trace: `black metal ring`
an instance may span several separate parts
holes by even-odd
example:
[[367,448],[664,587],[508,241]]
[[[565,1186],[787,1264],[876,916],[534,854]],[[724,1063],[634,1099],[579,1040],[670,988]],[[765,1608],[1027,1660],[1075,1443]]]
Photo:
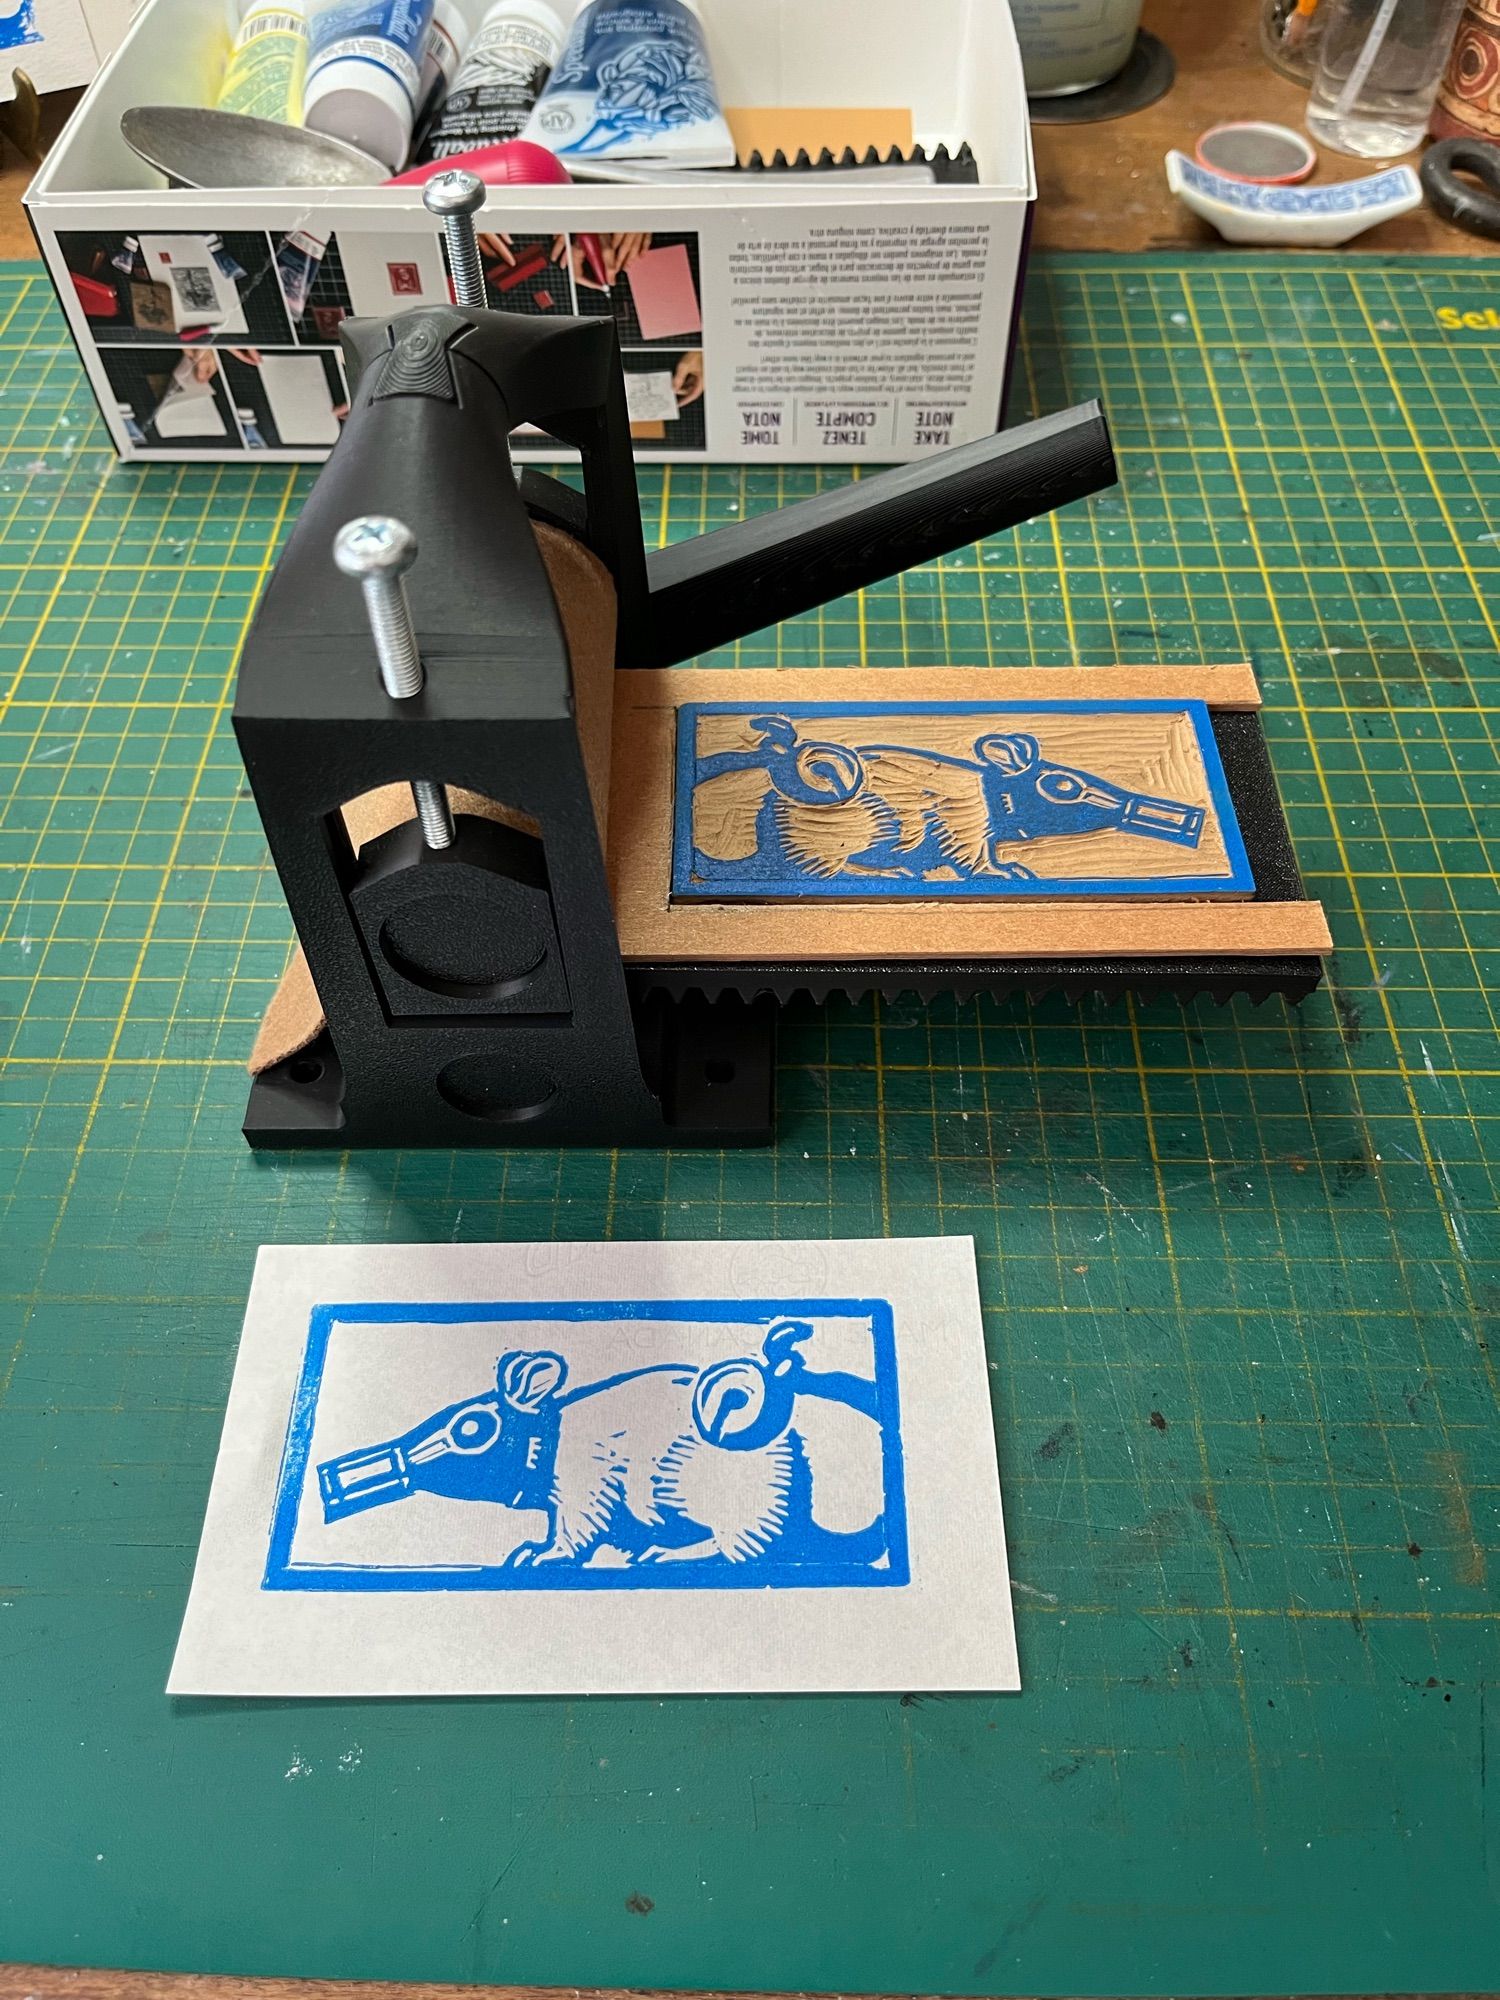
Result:
[[[1444,220],[1487,237],[1500,238],[1500,145],[1475,137],[1455,137],[1431,146],[1420,165],[1420,180],[1432,209]],[[1457,177],[1461,173],[1471,174],[1484,185],[1479,190]]]

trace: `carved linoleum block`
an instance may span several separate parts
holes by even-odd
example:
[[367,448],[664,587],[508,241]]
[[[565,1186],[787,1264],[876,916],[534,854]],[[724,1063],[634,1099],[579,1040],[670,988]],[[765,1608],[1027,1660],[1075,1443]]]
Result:
[[1255,890],[1205,703],[1198,700],[1083,701],[799,703],[773,709],[762,703],[683,703],[678,712],[672,893],[676,899],[738,900],[1249,896]]

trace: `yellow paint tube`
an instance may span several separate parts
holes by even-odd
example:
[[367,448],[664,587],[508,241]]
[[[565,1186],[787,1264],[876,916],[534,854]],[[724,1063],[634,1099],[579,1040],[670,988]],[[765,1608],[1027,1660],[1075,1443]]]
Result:
[[304,91],[308,60],[308,31],[304,0],[253,0],[238,31],[215,108],[298,126],[304,121]]

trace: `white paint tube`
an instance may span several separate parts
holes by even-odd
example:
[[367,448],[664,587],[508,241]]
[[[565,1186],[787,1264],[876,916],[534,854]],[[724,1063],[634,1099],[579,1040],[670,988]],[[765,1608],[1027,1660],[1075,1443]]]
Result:
[[564,159],[611,158],[652,159],[683,167],[733,166],[736,151],[720,105],[704,33],[695,0],[589,0],[574,23],[567,45],[522,135]]
[[458,0],[435,0],[433,15],[421,69],[419,85],[419,123],[436,113],[451,89],[470,39],[469,19]]
[[419,103],[421,72],[434,12],[434,0],[321,0],[310,20],[310,58],[306,94],[306,127],[354,146],[380,160],[395,174],[405,165]]
[[562,49],[567,33],[562,19],[547,0],[498,0],[487,12],[470,45],[451,90],[420,152],[423,161],[444,158],[519,137]]

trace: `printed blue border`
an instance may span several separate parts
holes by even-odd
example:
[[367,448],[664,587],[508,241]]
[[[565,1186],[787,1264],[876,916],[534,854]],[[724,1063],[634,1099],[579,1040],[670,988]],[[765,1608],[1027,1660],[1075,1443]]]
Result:
[[[262,1588],[269,1590],[423,1591],[538,1591],[902,1587],[910,1582],[893,1313],[886,1300],[727,1300],[474,1303],[359,1303],[319,1305],[311,1313],[303,1363],[285,1435]],[[766,1325],[778,1317],[869,1319],[875,1360],[888,1562],[884,1570],[840,1564],[779,1564],[770,1556],[739,1564],[709,1560],[696,1564],[607,1569],[483,1566],[421,1569],[350,1567],[293,1563],[291,1554],[329,1341],[335,1324],[456,1323],[535,1321],[600,1322],[656,1319]]]
[[41,43],[46,37],[36,26],[34,0],[22,0],[22,4],[0,27],[0,50],[13,50]]
[[[1254,893],[1255,884],[1205,701],[1198,699],[1139,698],[1115,701],[1067,700],[796,702],[778,707],[773,701],[683,703],[678,706],[671,895],[684,901],[739,904],[776,898],[797,900],[922,901],[952,896],[967,901],[1140,896],[1167,899],[1210,893]],[[794,878],[726,883],[704,882],[693,877],[692,805],[697,764],[697,720],[704,716],[773,714],[798,721],[804,718],[852,716],[1083,714],[1185,713],[1190,717],[1225,847],[1230,872],[1215,876],[1048,878],[1033,881],[898,882],[887,878]]]

